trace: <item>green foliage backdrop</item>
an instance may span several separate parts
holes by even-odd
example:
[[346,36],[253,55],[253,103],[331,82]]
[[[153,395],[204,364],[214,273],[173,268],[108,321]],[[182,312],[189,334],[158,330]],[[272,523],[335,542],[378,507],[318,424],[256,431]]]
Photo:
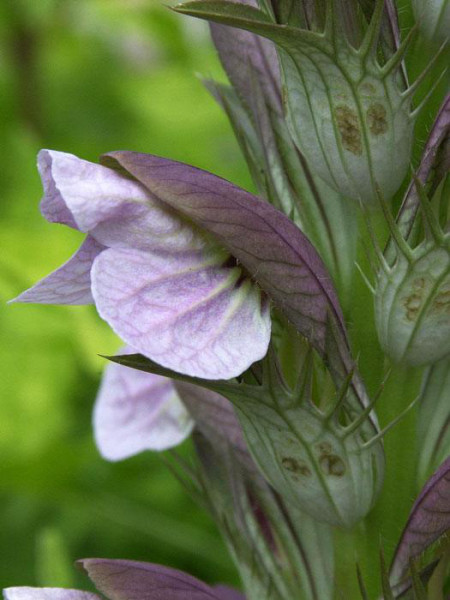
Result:
[[157,0],[4,0],[0,5],[0,143],[1,169],[0,221],[1,233],[0,276],[1,309],[0,382],[0,585],[78,586],[87,589],[87,581],[72,568],[73,559],[90,556],[101,556],[147,560],[179,567],[209,581],[235,581],[234,571],[213,525],[188,497],[156,455],[147,453],[119,464],[109,464],[100,458],[93,442],[91,426],[92,407],[104,362],[97,354],[114,352],[120,343],[90,307],[46,307],[5,304],[10,299],[68,258],[81,241],[78,233],[47,224],[38,213],[41,186],[35,166],[37,151],[43,147],[71,152],[92,161],[108,150],[129,149],[149,152],[189,162],[250,188],[250,181],[226,120],[196,75],[222,77],[205,25],[174,15]]

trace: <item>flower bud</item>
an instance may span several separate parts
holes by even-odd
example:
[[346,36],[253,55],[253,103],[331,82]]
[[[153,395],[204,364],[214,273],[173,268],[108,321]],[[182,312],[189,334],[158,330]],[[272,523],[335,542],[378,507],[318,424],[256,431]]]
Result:
[[249,6],[227,2],[213,3],[198,0],[176,7],[179,12],[242,28],[270,39],[277,45],[283,82],[283,95],[286,117],[293,141],[305,158],[312,171],[343,196],[368,203],[376,200],[378,188],[385,198],[389,198],[397,191],[408,169],[411,151],[414,117],[410,110],[410,100],[415,87],[404,89],[398,70],[409,42],[410,37],[381,65],[378,59],[379,39],[384,15],[384,0],[377,0],[369,23],[356,32],[350,27],[350,39],[343,31],[343,17],[336,0],[328,1],[323,31],[317,32],[293,26],[274,23],[268,14]]
[[450,248],[424,242],[411,251],[410,257],[398,252],[396,260],[392,267],[387,266],[380,272],[375,297],[375,313],[379,339],[384,351],[396,362],[417,366],[436,362],[447,355],[450,351]]
[[307,108],[299,103],[288,108],[289,122],[294,139],[314,170],[325,182],[344,196],[368,203],[375,201],[377,186],[386,198],[391,198],[400,185],[407,171],[410,159],[413,123],[393,73],[384,78],[374,64],[373,69],[364,71],[358,56],[349,54],[346,73],[332,64],[326,65],[322,78],[317,74],[308,82],[309,92],[305,101],[312,107],[310,115]]
[[319,521],[346,528],[352,527],[368,513],[378,494],[382,480],[383,464],[383,454],[379,443],[366,446],[360,428],[348,431],[333,420],[329,420],[313,408],[299,407],[286,411],[282,415],[265,407],[250,412],[248,403],[245,408],[245,414],[238,410],[238,414],[254,458],[267,479],[286,500]]
[[294,389],[288,388],[281,375],[267,375],[267,358],[264,373],[265,384],[258,386],[239,386],[234,395],[227,394],[233,402],[251,453],[264,476],[290,506],[295,507],[320,522],[349,529],[363,518],[372,507],[380,490],[383,478],[384,456],[380,439],[382,435],[373,420],[373,413],[370,405],[365,408],[357,406],[352,396],[352,385],[349,380],[345,382],[338,394],[338,400],[325,399],[325,386],[321,395],[327,407],[319,409],[313,401],[309,384],[315,367],[309,364],[302,364],[300,377]]

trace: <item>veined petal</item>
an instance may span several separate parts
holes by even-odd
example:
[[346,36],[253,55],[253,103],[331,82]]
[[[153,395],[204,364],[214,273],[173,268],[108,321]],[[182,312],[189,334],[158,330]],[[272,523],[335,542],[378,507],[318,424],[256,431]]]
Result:
[[395,582],[405,575],[411,559],[419,556],[434,542],[450,530],[450,456],[426,483],[415,502],[395,553],[391,568],[391,577]]
[[227,181],[210,173],[185,164],[155,156],[130,152],[115,152],[104,156],[104,160],[126,169],[156,195],[175,208],[178,212],[187,216],[212,235],[237,258],[301,333],[310,341],[320,354],[324,354],[327,337],[327,321],[332,318],[340,329],[344,330],[344,322],[338,299],[329,274],[312,244],[293,222],[267,203]]
[[42,150],[39,154],[39,167],[43,181],[45,194],[41,204],[42,213],[48,220],[67,224],[92,235],[99,243],[109,247],[176,250],[183,251],[187,249],[203,247],[204,241],[196,228],[186,224],[169,206],[164,205],[138,182],[112,169],[80,159],[73,155],[56,151]]
[[13,302],[78,305],[94,303],[91,291],[91,281],[90,272],[94,259],[106,248],[89,235],[77,252],[65,263],[59,268],[14,299]]
[[79,562],[97,588],[111,600],[220,600],[221,596],[215,593],[212,588],[194,577],[180,571],[159,565],[148,563],[124,560],[92,559],[85,559]]
[[7,600],[101,600],[99,596],[95,594],[71,589],[55,588],[20,587],[11,587],[3,590],[4,599]]
[[[124,459],[146,450],[154,450],[161,451],[179,445],[190,433],[194,423],[181,401],[171,380],[163,377],[126,368],[114,363],[109,363],[105,370],[99,392],[97,396],[94,412],[94,427],[96,442],[101,453],[106,459],[114,461]],[[132,349],[123,349],[120,354],[132,353]]]
[[[214,23],[210,23],[212,38],[223,66],[233,86],[249,108],[254,103],[253,94],[252,77],[256,76],[264,92],[264,96],[273,110],[282,113],[280,70],[275,46],[269,41],[247,31]],[[243,0],[242,3],[257,8],[258,4],[256,0]]]
[[193,252],[176,255],[121,249],[108,249],[95,259],[92,271],[92,291],[99,313],[125,342],[140,352],[164,366],[183,373],[208,379],[227,379],[238,375],[266,354],[270,336],[270,319],[268,303],[257,286],[248,279],[241,280],[242,272],[238,267],[228,268],[222,266],[228,255],[221,252],[211,253]]

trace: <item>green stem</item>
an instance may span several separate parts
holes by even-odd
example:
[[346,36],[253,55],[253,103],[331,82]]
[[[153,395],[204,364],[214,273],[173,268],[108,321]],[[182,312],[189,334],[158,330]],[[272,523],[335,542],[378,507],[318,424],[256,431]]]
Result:
[[[415,484],[417,467],[416,440],[416,423],[417,409],[415,408],[388,433],[385,439],[386,469],[384,486],[380,497],[374,508],[365,520],[365,552],[368,563],[367,582],[368,588],[373,594],[379,585],[379,552],[381,544],[386,555],[388,564],[409,514],[416,494]],[[419,393],[421,381],[421,369],[408,369],[397,366],[393,369],[378,407],[378,414],[382,427],[393,420]]]

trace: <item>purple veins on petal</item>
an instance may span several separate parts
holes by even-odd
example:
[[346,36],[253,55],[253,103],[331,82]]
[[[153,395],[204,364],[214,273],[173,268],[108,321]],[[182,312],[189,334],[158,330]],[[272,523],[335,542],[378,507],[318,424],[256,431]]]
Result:
[[91,291],[91,279],[90,272],[94,260],[105,248],[89,235],[79,249],[69,260],[56,270],[11,301],[13,302],[55,304],[80,305],[94,303]]
[[[166,378],[124,367],[115,363],[109,363],[105,370],[94,408],[94,428],[96,443],[101,454],[108,460],[115,461],[124,459],[146,450],[162,451],[180,444],[191,433],[193,422],[178,395],[172,381]],[[133,353],[132,349],[122,349],[121,354]]]
[[123,560],[93,559],[85,559],[79,562],[99,591],[103,593],[109,600],[223,600],[224,596],[217,593],[209,586],[203,582],[183,572],[156,564]]
[[270,205],[223,179],[191,166],[155,156],[131,152],[114,152],[104,156],[104,161],[114,161],[141,181],[149,190],[216,237],[240,262],[298,329],[322,355],[325,351],[328,323],[330,317],[342,332],[342,339],[346,338],[345,327],[337,296],[329,274],[314,247],[290,219]]
[[70,589],[58,588],[17,587],[3,589],[3,595],[5,600],[102,600],[99,596],[93,593]]
[[410,559],[417,557],[421,554],[434,542],[450,529],[450,456],[426,483],[415,502],[395,553],[391,568],[391,577],[396,581],[402,578],[408,570]]
[[[233,86],[249,107],[254,103],[253,95],[254,89],[251,78],[256,74],[258,80],[271,107],[278,112],[282,113],[281,89],[280,73],[276,49],[273,43],[252,33],[232,27],[210,23],[212,39],[218,51],[221,62]],[[258,8],[258,4],[256,0],[246,0],[240,3]]]
[[250,280],[240,281],[241,271],[238,267],[225,269],[222,265],[225,257],[224,253],[194,252],[177,255],[121,249],[108,249],[96,258],[92,271],[92,290],[99,313],[125,342],[141,353],[164,366],[189,375],[212,379],[227,379],[238,375],[266,353],[270,336],[270,318],[268,304],[257,287]]

